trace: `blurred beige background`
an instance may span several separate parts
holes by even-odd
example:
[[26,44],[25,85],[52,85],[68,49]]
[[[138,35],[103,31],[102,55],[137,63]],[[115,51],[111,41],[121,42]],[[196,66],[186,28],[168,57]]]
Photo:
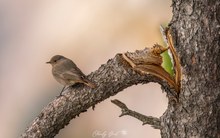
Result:
[[[102,64],[106,63],[107,60],[114,57],[116,53],[131,51],[138,49],[142,49],[147,46],[151,46],[156,43],[162,43],[162,39],[159,32],[159,25],[168,23],[172,17],[171,8],[171,0],[84,0],[80,1],[72,0],[36,0],[38,1],[22,0],[17,1],[11,0],[1,0],[0,3],[0,104],[0,138],[13,138],[18,137],[45,106],[58,95],[62,87],[53,78],[51,72],[51,66],[45,64],[54,54],[61,54],[72,59],[82,70],[86,75],[97,69]],[[109,100],[117,98],[126,103],[129,108],[144,114],[159,117],[165,111],[167,104],[167,99],[165,93],[162,93],[159,85],[151,83],[146,85],[139,85],[128,88],[115,96],[97,105],[94,111],[90,110],[74,120],[57,135],[56,138],[82,138],[101,137],[93,135],[97,131],[109,133],[114,132],[124,132],[110,138],[148,138],[160,138],[160,132],[147,125],[143,126],[141,122],[128,116],[118,117],[121,112],[119,108],[112,104]]]

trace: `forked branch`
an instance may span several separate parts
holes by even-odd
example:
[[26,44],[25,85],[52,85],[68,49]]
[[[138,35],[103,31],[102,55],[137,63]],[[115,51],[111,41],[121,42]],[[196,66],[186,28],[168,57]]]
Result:
[[[173,84],[173,78],[166,79],[170,75],[165,72],[159,72],[164,69],[160,67],[162,60],[159,54],[164,49],[156,49],[159,47],[155,47],[150,49],[146,48],[143,50],[136,51],[132,53],[118,54],[112,59],[110,59],[107,63],[102,65],[99,69],[87,76],[89,79],[96,83],[97,87],[95,89],[91,89],[83,85],[78,85],[72,88],[67,89],[61,97],[56,98],[45,107],[41,112],[33,121],[30,125],[21,136],[23,138],[28,138],[32,137],[37,138],[49,137],[53,137],[63,128],[70,122],[70,120],[76,117],[81,113],[86,111],[88,108],[92,107],[102,101],[120,92],[124,89],[133,85],[140,84],[140,83],[145,84],[149,82],[156,82],[162,85],[165,90],[170,93],[175,94],[175,87]],[[135,66],[136,67],[131,67],[131,61]],[[124,58],[126,56],[130,61],[130,62]],[[157,124],[156,127],[159,128]],[[169,93],[168,96],[169,99]]]
[[143,122],[143,125],[149,124],[150,125],[154,128],[156,129],[160,129],[161,127],[160,123],[161,123],[160,119],[155,117],[150,116],[146,116],[135,111],[133,111],[129,109],[128,108],[125,104],[120,101],[116,99],[115,100],[111,100],[111,102],[118,106],[119,107],[120,107],[122,112],[120,116],[118,117],[121,117],[127,115],[131,116]]

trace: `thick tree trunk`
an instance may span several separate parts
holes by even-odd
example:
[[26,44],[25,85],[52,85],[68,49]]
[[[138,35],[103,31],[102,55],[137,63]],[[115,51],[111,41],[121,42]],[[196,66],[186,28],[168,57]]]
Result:
[[176,49],[179,55],[182,67],[182,86],[178,104],[169,103],[168,109],[161,118],[162,126],[161,135],[165,138],[183,138],[187,137],[206,138],[220,138],[220,1],[218,0],[173,0],[173,17],[170,25],[174,39]]

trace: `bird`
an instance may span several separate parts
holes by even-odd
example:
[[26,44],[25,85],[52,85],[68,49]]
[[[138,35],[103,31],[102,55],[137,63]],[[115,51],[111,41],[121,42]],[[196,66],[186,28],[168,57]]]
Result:
[[77,66],[72,60],[65,57],[61,55],[56,55],[49,59],[51,60],[45,63],[53,65],[52,66],[52,74],[56,81],[63,85],[64,86],[60,93],[60,97],[61,96],[63,91],[64,91],[67,86],[72,86],[79,83],[84,84],[91,88],[95,88],[96,86],[94,83],[89,80],[86,76]]

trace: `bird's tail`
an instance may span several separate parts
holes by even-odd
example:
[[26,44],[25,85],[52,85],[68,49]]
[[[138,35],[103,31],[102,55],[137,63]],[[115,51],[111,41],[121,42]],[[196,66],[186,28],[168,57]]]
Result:
[[94,83],[89,80],[85,78],[84,79],[84,84],[90,87],[91,88],[95,88],[96,86]]

